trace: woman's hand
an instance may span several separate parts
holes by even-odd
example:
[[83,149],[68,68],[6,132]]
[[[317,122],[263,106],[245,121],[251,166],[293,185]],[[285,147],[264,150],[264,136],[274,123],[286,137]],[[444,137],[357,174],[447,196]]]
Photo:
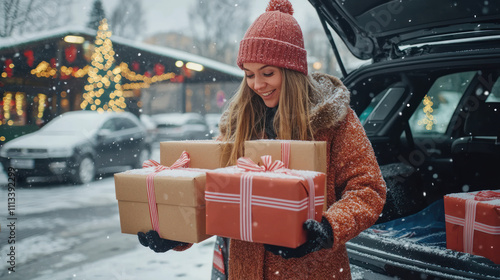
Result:
[[299,258],[304,256],[312,252],[318,251],[322,249],[327,249],[333,247],[333,231],[331,226],[324,216],[321,223],[311,219],[308,219],[303,225],[303,227],[307,232],[308,241],[300,246],[296,248],[291,248],[279,246],[264,244],[265,249],[273,254],[278,255],[286,259],[293,258]]
[[180,245],[187,245],[187,243],[176,241],[161,238],[157,232],[151,229],[148,233],[138,232],[138,237],[139,241],[143,246],[148,247],[155,252],[159,253],[161,252],[165,252],[176,247]]

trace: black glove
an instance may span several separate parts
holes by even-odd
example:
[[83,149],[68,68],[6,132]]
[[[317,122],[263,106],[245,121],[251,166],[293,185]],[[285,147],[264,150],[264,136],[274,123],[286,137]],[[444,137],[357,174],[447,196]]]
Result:
[[187,245],[188,243],[170,240],[161,238],[158,233],[154,230],[150,230],[148,233],[138,232],[138,237],[139,241],[143,246],[148,247],[155,252],[159,253],[161,252],[165,252],[180,245]]
[[304,256],[312,252],[333,247],[333,230],[330,224],[327,219],[323,217],[321,223],[316,221],[312,219],[308,219],[303,225],[303,227],[307,232],[307,241],[303,244],[296,248],[291,248],[279,246],[264,244],[265,249],[273,254],[278,255],[286,259],[293,258],[299,258]]

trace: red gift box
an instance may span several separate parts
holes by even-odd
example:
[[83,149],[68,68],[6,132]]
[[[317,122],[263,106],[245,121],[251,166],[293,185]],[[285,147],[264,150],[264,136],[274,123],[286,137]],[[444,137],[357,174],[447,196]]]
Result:
[[265,166],[258,166],[248,159],[239,158],[237,167],[228,167],[207,172],[205,193],[206,207],[206,234],[228,237],[246,241],[276,245],[295,248],[306,242],[307,236],[302,224],[308,219],[314,219],[321,222],[324,200],[324,194],[325,174],[320,172],[285,169],[280,161],[271,162],[269,156],[264,156],[262,161]]
[[471,254],[483,256],[491,260],[496,264],[500,264],[500,191],[482,191],[478,192],[449,194],[444,197],[447,248]]

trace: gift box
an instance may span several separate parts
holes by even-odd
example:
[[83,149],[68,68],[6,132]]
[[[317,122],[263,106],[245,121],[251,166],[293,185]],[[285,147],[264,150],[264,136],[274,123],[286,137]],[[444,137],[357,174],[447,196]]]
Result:
[[207,233],[252,242],[262,243],[295,248],[306,242],[307,236],[302,224],[308,219],[314,219],[321,222],[324,202],[324,194],[325,174],[320,172],[297,170],[290,170],[277,166],[276,163],[259,166],[255,164],[255,169],[242,168],[241,159],[238,159],[238,166],[223,168],[207,172],[205,196],[206,202],[207,224]]
[[[261,165],[261,156],[270,155],[273,159],[282,161],[286,168],[297,170],[307,170],[321,172],[327,174],[327,169],[326,146],[326,141],[308,141],[286,140],[252,140],[244,142],[244,156]],[[326,197],[323,210],[327,210]],[[326,180],[325,179],[324,192],[326,196]]]
[[[228,161],[232,143],[212,140],[187,140],[185,141],[172,141],[160,142],[160,162],[162,165],[169,166],[175,162],[178,159],[180,154],[185,151],[190,155],[190,160],[189,167],[195,168],[212,169],[226,167]],[[224,147],[229,146],[227,149]]]
[[205,204],[204,195],[206,170],[202,169],[186,168],[169,169],[156,163],[149,167],[114,174],[116,196],[118,203],[121,229],[122,233],[136,234],[140,232],[146,232],[153,229],[157,231],[162,238],[191,243],[200,242],[210,237],[205,231]]
[[279,160],[283,162],[286,168],[297,170],[308,170],[326,173],[326,166],[327,162],[326,155],[326,142],[322,141],[306,141],[284,140],[253,140],[244,142],[244,156],[261,165],[261,156],[267,155],[271,156],[274,160]]
[[449,194],[444,197],[447,248],[458,251],[483,256],[491,260],[496,264],[500,264],[500,191],[482,191],[478,192]]

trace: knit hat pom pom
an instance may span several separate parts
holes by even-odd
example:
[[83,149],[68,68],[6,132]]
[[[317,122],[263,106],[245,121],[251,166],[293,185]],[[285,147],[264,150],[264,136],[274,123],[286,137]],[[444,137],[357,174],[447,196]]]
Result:
[[271,0],[268,5],[266,9],[266,12],[275,11],[279,11],[283,13],[287,13],[288,14],[293,15],[294,11],[291,3],[287,0]]

